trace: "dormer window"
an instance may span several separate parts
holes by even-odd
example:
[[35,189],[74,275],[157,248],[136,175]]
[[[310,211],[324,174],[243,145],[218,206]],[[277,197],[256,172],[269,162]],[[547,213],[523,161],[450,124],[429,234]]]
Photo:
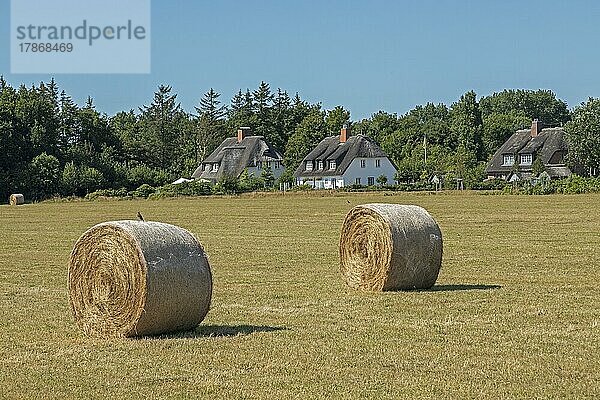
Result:
[[316,169],[320,170],[323,170],[324,164],[322,160],[319,160],[318,163],[318,168]]
[[218,171],[219,165],[218,163],[214,163],[212,166],[212,171],[214,172]]
[[311,161],[306,161],[305,168],[306,171],[312,171],[313,169],[313,162]]
[[330,160],[329,163],[329,169],[331,170],[335,170],[337,168],[336,163],[336,161],[334,160]]
[[515,158],[514,154],[503,154],[503,166],[510,166],[514,165],[515,159]]
[[530,153],[520,154],[520,164],[523,165],[531,165],[533,161],[533,155]]

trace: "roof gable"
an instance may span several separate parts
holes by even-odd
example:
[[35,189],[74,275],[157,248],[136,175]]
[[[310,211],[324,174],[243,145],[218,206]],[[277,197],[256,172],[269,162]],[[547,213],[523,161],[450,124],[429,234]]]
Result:
[[508,154],[534,154],[541,159],[544,165],[562,163],[564,156],[568,150],[567,145],[564,139],[564,130],[561,126],[554,128],[545,128],[540,131],[537,136],[532,137],[529,129],[516,131],[494,154],[490,160],[486,169],[486,173],[506,173],[512,170],[513,166],[503,165],[503,155]]
[[[218,180],[225,176],[239,176],[246,168],[256,166],[258,162],[267,161],[283,161],[281,153],[268,143],[263,136],[246,136],[239,143],[237,137],[226,138],[210,155],[203,160],[201,164],[195,171],[192,176],[195,178]],[[210,169],[203,171],[202,164],[220,164],[217,172]]]
[[[369,137],[359,134],[354,136],[350,136],[346,142],[340,142],[340,135],[332,136],[323,139],[302,161],[295,172],[295,176],[309,176],[338,175],[343,175],[346,170],[355,158],[388,158],[384,151],[373,141]],[[306,161],[312,161],[314,166],[312,171],[306,171],[304,168]],[[328,161],[335,161],[336,165],[335,171],[328,169]],[[319,161],[323,161],[324,169],[316,169]]]

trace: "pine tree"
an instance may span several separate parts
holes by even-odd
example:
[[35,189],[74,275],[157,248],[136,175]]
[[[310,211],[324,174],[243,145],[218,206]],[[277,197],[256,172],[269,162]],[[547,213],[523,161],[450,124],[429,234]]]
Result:
[[287,142],[294,129],[293,122],[293,117],[291,107],[291,100],[287,92],[278,88],[278,90],[273,102],[272,113],[273,132],[272,137],[272,144],[277,148],[284,149]]
[[273,130],[273,123],[271,117],[271,109],[274,96],[271,92],[269,84],[263,81],[262,80],[259,86],[252,94],[252,105],[254,113],[252,126],[253,132],[256,135],[265,137],[270,143],[279,142],[279,139],[275,137]]
[[59,119],[58,138],[58,144],[60,152],[64,158],[66,157],[70,146],[78,142],[79,142],[81,130],[79,124],[78,115],[79,109],[70,96],[67,95],[64,90],[60,92],[59,106],[60,110],[58,115]]
[[200,101],[199,106],[195,107],[197,114],[193,122],[194,126],[193,145],[193,149],[191,149],[191,156],[196,166],[221,143],[226,136],[226,131],[224,118],[227,113],[227,109],[219,100],[220,94],[212,89],[205,93]]
[[182,126],[186,116],[177,100],[177,94],[171,94],[171,86],[160,85],[154,96],[152,103],[148,106],[144,106],[140,109],[141,113],[140,122],[145,140],[143,144],[145,148],[149,164],[154,167],[167,170],[177,174],[181,173],[181,155],[178,150],[184,145],[183,138]]
[[229,108],[227,126],[229,131],[234,132],[240,127],[245,126],[251,127],[253,123],[253,106],[252,93],[247,89],[245,93],[241,90],[232,98],[230,107]]

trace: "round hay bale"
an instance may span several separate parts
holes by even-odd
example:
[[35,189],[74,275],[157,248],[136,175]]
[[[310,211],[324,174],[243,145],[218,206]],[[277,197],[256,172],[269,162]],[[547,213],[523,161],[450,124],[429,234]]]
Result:
[[107,337],[156,335],[164,333],[194,329],[205,317],[209,309],[212,292],[212,276],[207,256],[202,246],[192,234],[183,228],[163,223],[126,220],[101,223],[89,229],[76,242],[70,256],[68,282],[71,306],[77,324],[87,335]]
[[24,196],[23,194],[11,194],[9,198],[9,202],[11,206],[21,205],[24,204],[25,201]]
[[439,273],[442,259],[442,235],[439,226],[427,211],[419,206],[391,204],[366,204],[353,207],[346,216],[342,228],[340,240],[340,269],[348,285],[357,289],[375,291],[425,289],[433,286]]

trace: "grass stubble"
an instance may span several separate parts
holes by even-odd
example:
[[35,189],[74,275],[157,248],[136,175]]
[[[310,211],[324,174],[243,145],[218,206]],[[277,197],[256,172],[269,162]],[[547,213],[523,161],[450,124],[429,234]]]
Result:
[[[600,196],[485,196],[473,193],[413,194],[284,194],[147,201],[110,201],[34,204],[0,209],[0,398],[178,398],[195,397],[236,398],[596,398],[600,396],[600,302],[598,294],[600,255]],[[139,209],[147,219],[185,227],[197,236],[209,255],[214,285],[211,310],[196,331],[152,338],[106,340],[87,338],[77,329],[69,308],[66,280],[68,256],[76,239],[93,224],[109,220],[134,219]],[[338,243],[342,220],[352,206],[370,202],[412,203],[426,208],[440,225],[444,239],[444,257],[439,278],[432,290],[404,292],[364,293],[346,287],[339,273]]]

